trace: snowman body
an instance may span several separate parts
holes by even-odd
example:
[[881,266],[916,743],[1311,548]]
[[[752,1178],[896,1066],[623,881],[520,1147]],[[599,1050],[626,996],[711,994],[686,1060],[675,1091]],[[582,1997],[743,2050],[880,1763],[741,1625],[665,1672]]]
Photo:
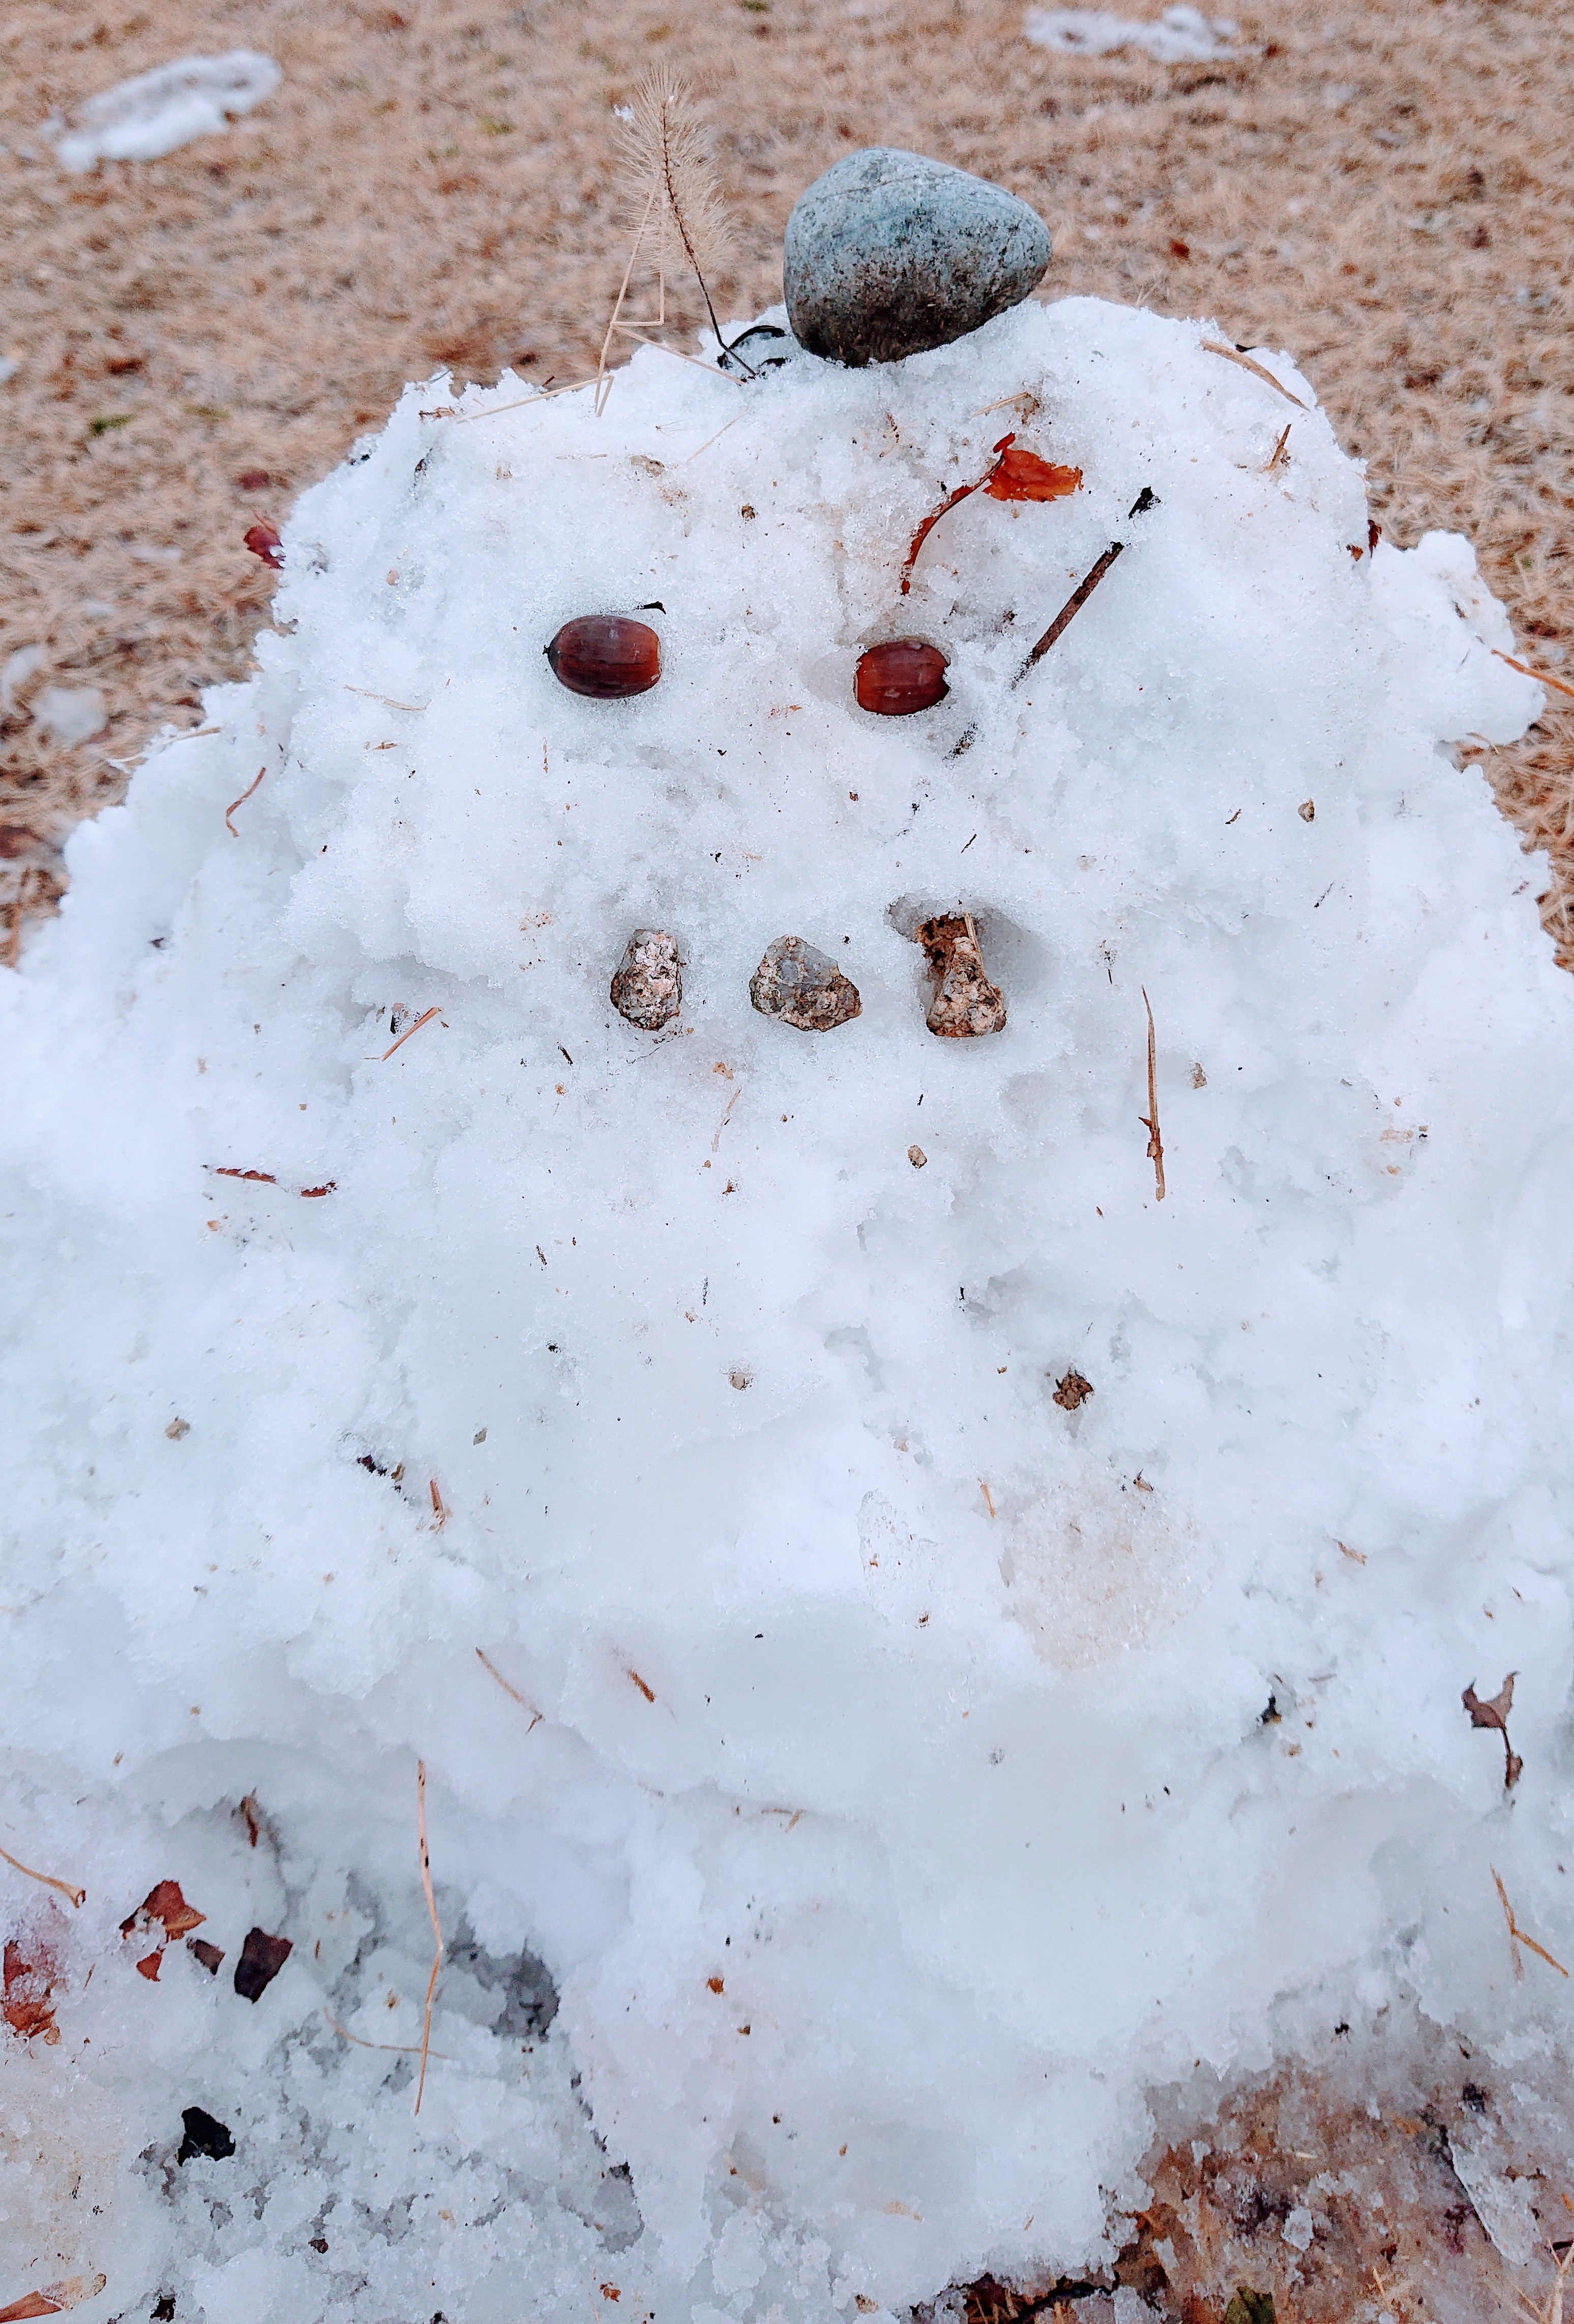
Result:
[[[648,350],[594,417],[588,394],[525,404],[411,390],[382,434],[299,504],[260,676],[214,698],[217,736],[171,744],[73,851],[74,895],[6,1004],[16,1056],[41,1063],[7,1134],[32,1205],[73,1248],[16,1278],[41,1307],[17,1420],[36,1489],[22,1563],[40,1604],[92,1603],[105,1645],[73,1681],[100,1705],[41,1711],[48,1655],[26,1661],[10,1739],[105,1787],[112,1729],[167,1816],[174,1758],[207,1750],[216,1798],[243,1743],[287,1750],[304,1856],[353,1870],[359,1843],[323,1805],[335,1775],[394,1886],[414,1754],[452,1805],[437,1873],[489,1944],[529,1939],[549,1965],[595,2132],[632,2174],[647,2287],[762,2315],[917,2300],[979,2267],[1084,2266],[1146,2138],[1148,2089],[1402,1997],[1442,2017],[1472,2008],[1492,1924],[1441,1912],[1501,1792],[1457,1708],[1460,1684],[1514,1662],[1549,1732],[1568,1684],[1567,1540],[1555,1499],[1568,1230],[1549,1170],[1571,1017],[1511,834],[1444,742],[1518,733],[1536,700],[1462,543],[1373,549],[1361,483],[1321,416],[1205,348],[1200,329],[1082,300],[1017,309],[953,347],[855,374],[806,356],[741,385]],[[657,631],[659,684],[611,702],[566,690],[542,650],[567,620],[608,613]],[[1083,482],[1054,503],[961,503],[899,582],[915,530],[1006,432]],[[857,988],[857,1016],[806,1032],[751,1005],[750,981],[781,936],[813,946]],[[937,1038],[925,923],[967,924],[1006,1017],[984,1036]],[[901,719],[858,706],[859,656],[902,635],[942,649],[948,694]],[[654,1031],[620,1015],[609,987],[637,930],[674,940],[682,1007]],[[69,1377],[117,1493],[49,1439],[46,1388]],[[1023,674],[1032,643],[1113,540],[1123,552],[1052,650]],[[1545,1886],[1551,1828],[1520,1819],[1519,1893]],[[1420,1895],[1426,1956],[1394,1950]]]

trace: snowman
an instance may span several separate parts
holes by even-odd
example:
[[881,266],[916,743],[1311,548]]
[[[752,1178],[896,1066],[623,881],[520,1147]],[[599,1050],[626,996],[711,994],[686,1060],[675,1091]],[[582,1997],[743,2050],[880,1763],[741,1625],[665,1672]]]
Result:
[[[167,2209],[106,2165],[124,2289],[179,2280],[239,2315],[346,2297],[331,2271],[460,2313],[821,2319],[907,2310],[988,2270],[1026,2284],[1107,2265],[1164,2089],[1419,2019],[1535,2047],[1548,1994],[1508,1977],[1491,1858],[1526,1929],[1559,1920],[1554,1742],[1569,1693],[1567,1050],[1574,1010],[1533,908],[1538,885],[1469,751],[1521,733],[1540,698],[1462,540],[1383,543],[1310,383],[1283,356],[1100,300],[1033,301],[1049,237],[1010,196],[915,156],[840,162],[794,212],[786,305],[695,360],[641,346],[603,394],[420,388],[294,512],[261,663],[71,844],[72,892],[0,994],[8,1072],[10,1765],[28,1815],[111,1890],[192,1862],[293,1941],[290,1966],[253,2006],[215,1980],[122,1986],[163,2028],[132,2037],[60,1937],[61,2020],[97,2028],[76,2072],[149,2145],[201,2066],[208,2110],[249,2105],[257,2152],[177,2172],[253,2171],[253,2229]],[[1514,1797],[1459,1692],[1514,1668]],[[423,2033],[428,1923],[412,1837],[418,1757],[446,1973]],[[557,2012],[510,2020],[492,1965],[529,1950]],[[267,1811],[263,1849],[229,1814],[243,1793]]]

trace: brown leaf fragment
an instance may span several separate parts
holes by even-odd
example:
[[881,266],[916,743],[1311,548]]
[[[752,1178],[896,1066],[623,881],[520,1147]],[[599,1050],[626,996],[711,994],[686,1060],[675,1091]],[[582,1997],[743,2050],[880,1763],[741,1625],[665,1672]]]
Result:
[[224,1950],[207,1941],[189,1936],[187,1941],[188,1949],[211,1976],[216,1976],[225,1958]]
[[1509,1739],[1506,1722],[1513,1702],[1514,1683],[1518,1673],[1509,1673],[1496,1697],[1485,1701],[1477,1696],[1473,1683],[1463,1691],[1461,1701],[1469,1716],[1472,1727],[1492,1729],[1502,1733],[1505,1752],[1505,1789],[1511,1789],[1523,1771],[1523,1760],[1513,1751]]
[[150,1982],[159,1981],[162,1949],[159,1948],[135,1962],[134,1966],[138,1973]]
[[1070,1370],[1060,1380],[1054,1393],[1053,1402],[1068,1412],[1074,1412],[1095,1392],[1091,1384],[1075,1370]]
[[255,2004],[281,1969],[292,1950],[292,1941],[282,1936],[271,1934],[253,1925],[245,1937],[234,1977],[234,1988],[239,1996]]
[[3,1987],[0,2014],[13,2032],[24,2040],[41,2036],[49,2045],[58,2043],[60,2038],[51,2000],[53,1987],[54,1963],[41,1948],[34,1948],[31,1960],[15,1941],[7,1939],[4,1947],[0,1978]]

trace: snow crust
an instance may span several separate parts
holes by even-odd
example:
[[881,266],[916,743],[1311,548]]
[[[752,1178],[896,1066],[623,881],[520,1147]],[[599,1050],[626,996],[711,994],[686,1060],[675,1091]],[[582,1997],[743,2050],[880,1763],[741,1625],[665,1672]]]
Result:
[[[1540,703],[1461,540],[1369,553],[1364,487],[1325,420],[1202,346],[1208,329],[1083,300],[1022,308],[934,355],[851,374],[805,356],[745,387],[643,350],[595,420],[586,394],[532,402],[428,383],[296,509],[258,677],[207,697],[216,735],[170,741],[71,845],[65,908],[0,982],[5,1848],[89,1891],[80,1913],[0,1864],[5,1932],[55,1959],[59,2044],[0,2034],[4,2282],[108,2274],[90,2319],[173,2293],[181,2317],[829,2319],[903,2309],[975,2273],[1096,2266],[1165,2086],[1422,2019],[1542,2050],[1545,1989],[1514,1982],[1491,1866],[1526,1929],[1568,1957],[1569,1046],[1574,999],[1535,918],[1543,881],[1450,741],[1515,736]],[[541,650],[570,615],[639,610],[663,635],[661,684],[624,704],[568,695]],[[934,1039],[916,924],[969,912],[1009,1019],[987,1039]],[[747,985],[768,942],[791,933],[828,953],[860,988],[861,1015],[816,1037],[753,1013]],[[953,509],[896,595],[913,530],[1008,429],[1085,480],[1069,501]],[[612,1011],[607,985],[635,927],[673,931],[685,963],[682,1032],[643,1035]],[[907,721],[855,707],[858,652],[911,632],[950,654],[950,697]],[[214,1979],[179,1945],[140,1978],[118,1923],[173,1877],[228,1957]],[[416,1757],[428,1766],[432,1869],[451,1941],[419,2117],[411,2080],[432,1945],[414,1848]],[[1459,1702],[1514,1669],[1518,1789]],[[1112,538],[1128,549],[1025,685],[1025,650]],[[255,2005],[230,1986],[247,1928],[287,1933],[291,1959]],[[230,2126],[234,2157],[174,2161],[189,2105]],[[1146,994],[1153,1008],[1167,1200],[1147,1159]]]
[[243,48],[216,57],[187,56],[122,82],[81,106],[77,125],[56,138],[56,155],[66,171],[81,174],[101,160],[149,160],[161,158],[201,136],[226,130],[232,117],[244,115],[274,92],[283,77],[274,59]]

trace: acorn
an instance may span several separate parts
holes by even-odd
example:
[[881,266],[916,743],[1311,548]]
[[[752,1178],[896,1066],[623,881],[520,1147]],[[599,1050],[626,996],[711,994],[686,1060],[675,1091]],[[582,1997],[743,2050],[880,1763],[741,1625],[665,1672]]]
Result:
[[660,677],[660,641],[650,626],[619,615],[586,615],[566,622],[545,649],[549,666],[560,683],[577,695],[600,699],[619,699],[639,695],[654,687]]
[[877,715],[895,716],[912,715],[933,707],[950,692],[944,675],[948,658],[936,647],[919,639],[903,638],[870,647],[858,660],[855,686],[856,699],[861,708]]

